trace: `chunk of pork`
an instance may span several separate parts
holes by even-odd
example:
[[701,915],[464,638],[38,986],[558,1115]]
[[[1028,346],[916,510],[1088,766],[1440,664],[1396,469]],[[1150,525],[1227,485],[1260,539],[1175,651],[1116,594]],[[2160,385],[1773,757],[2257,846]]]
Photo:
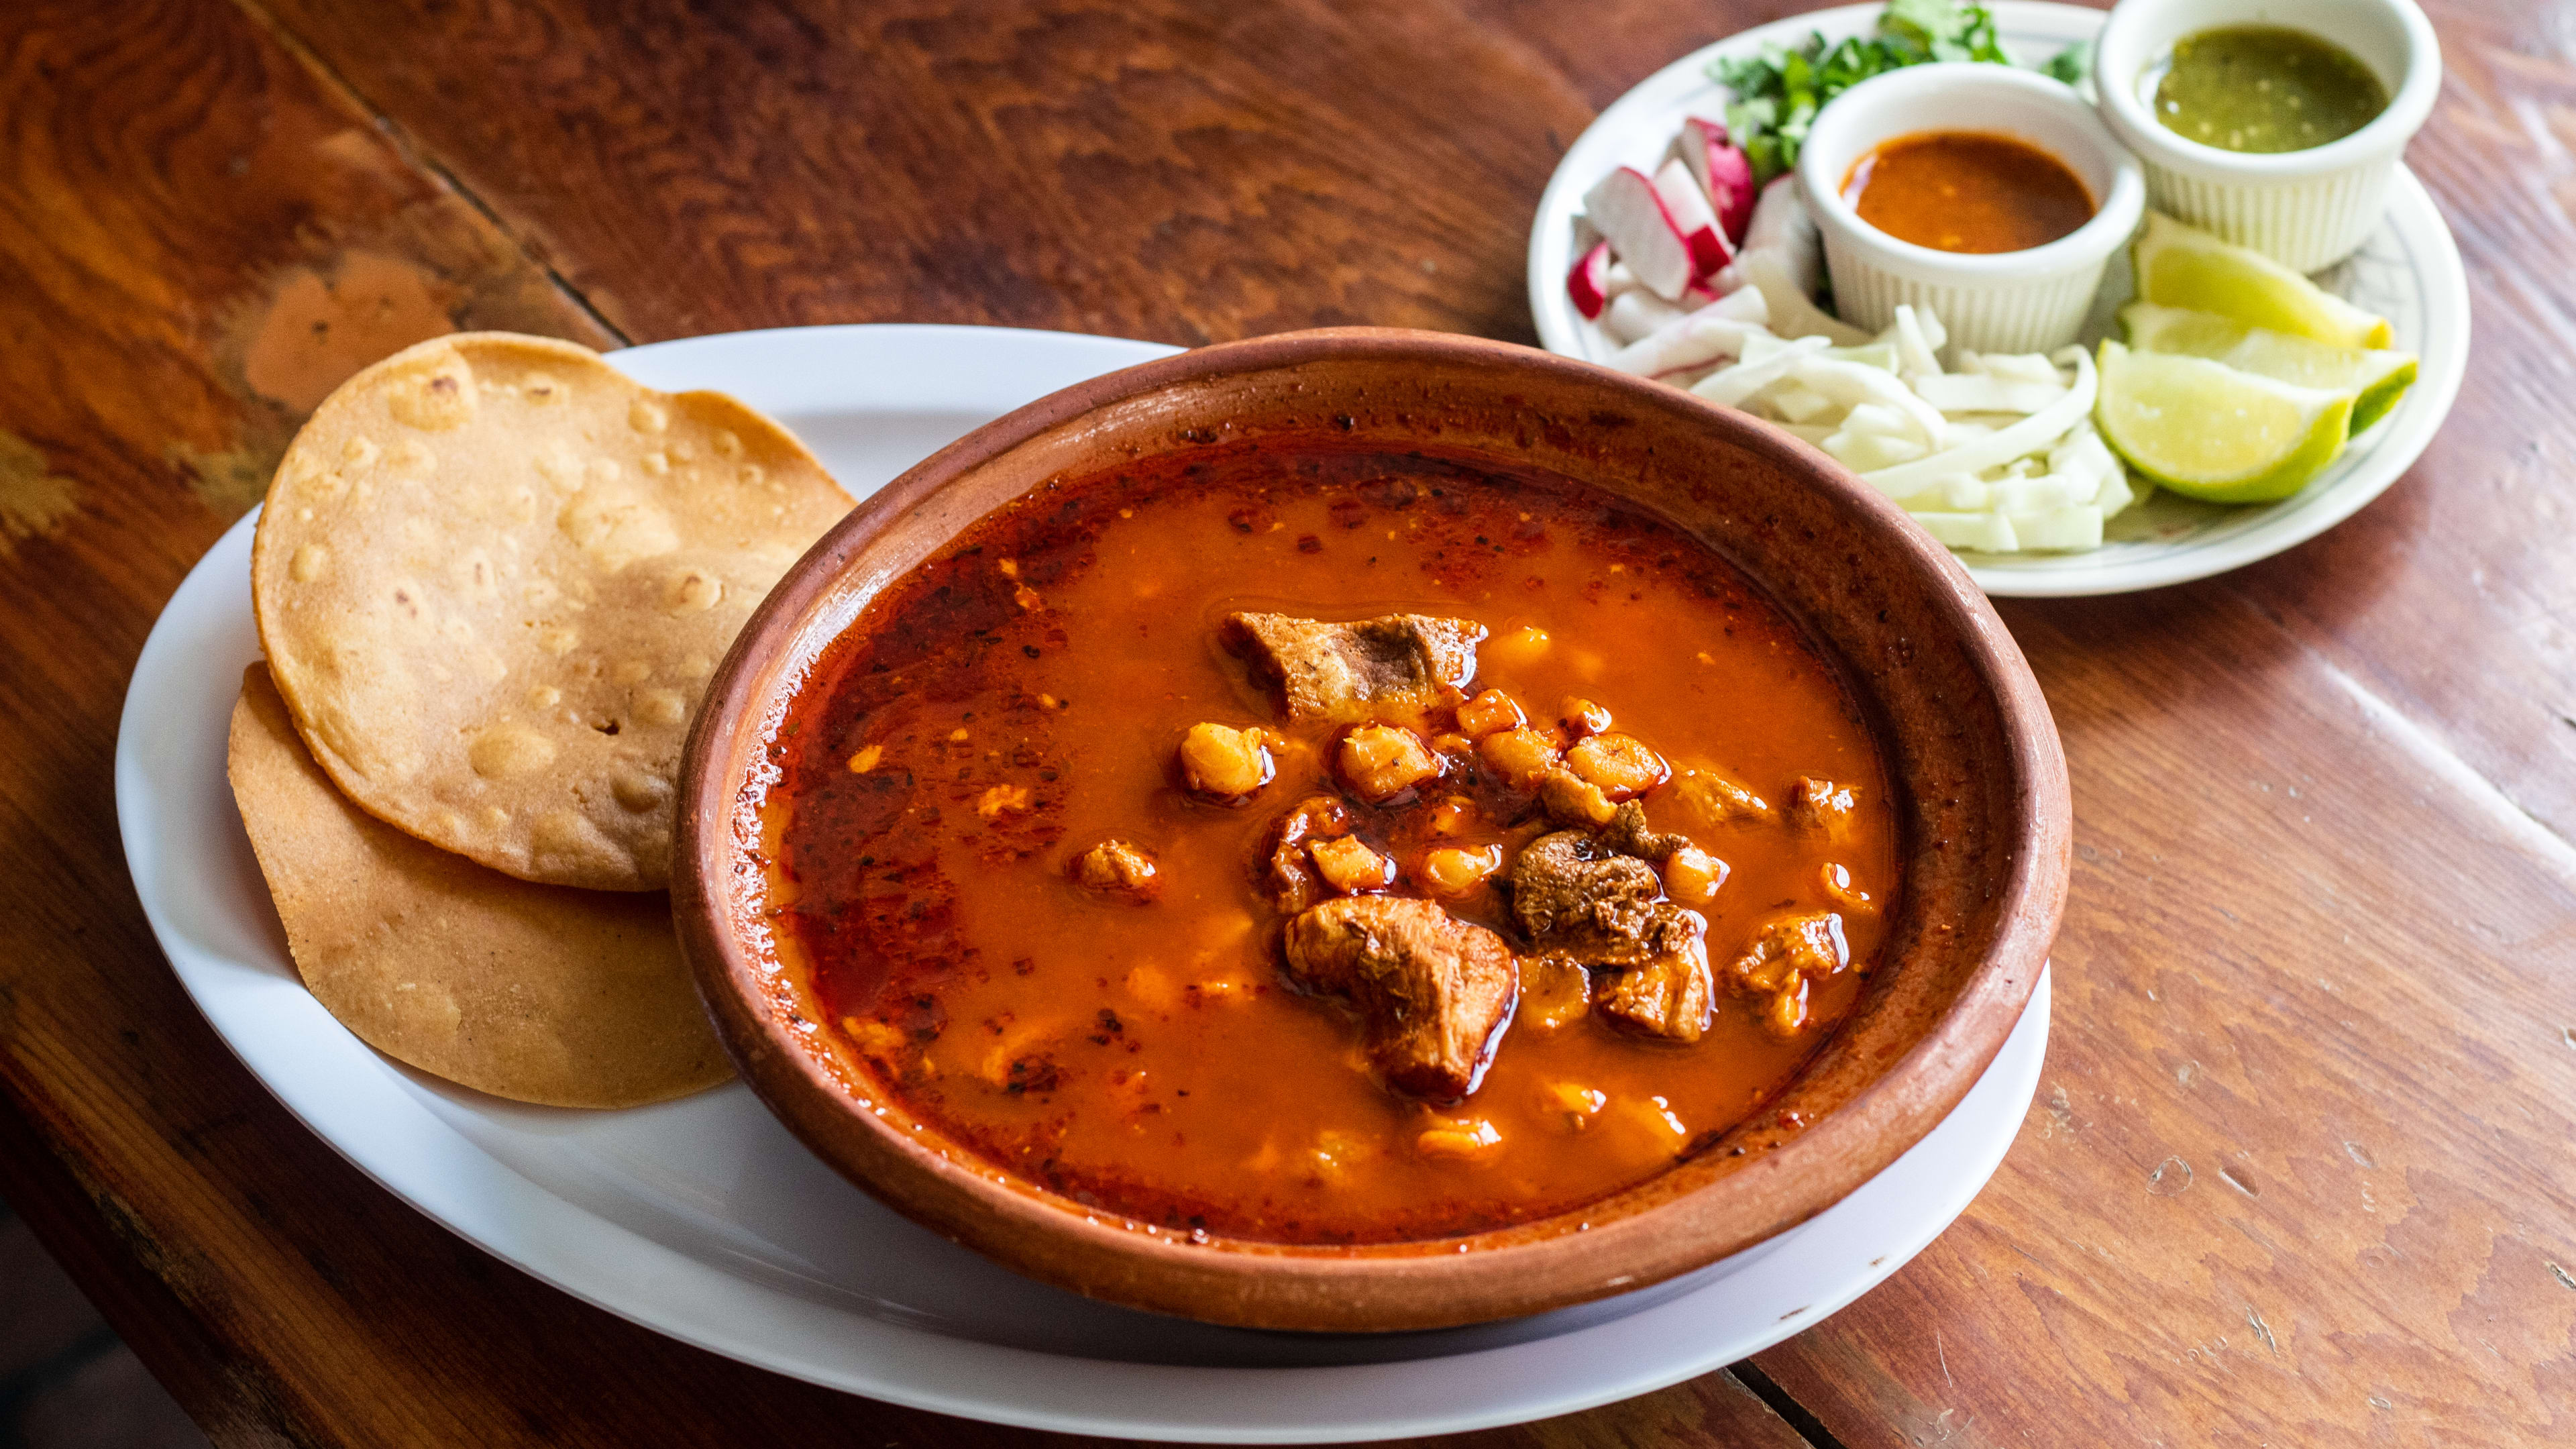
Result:
[[1673,851],[1678,838],[1647,831],[1641,811],[1631,804],[1621,808],[1610,829],[1599,834],[1573,829],[1540,837],[1523,850],[1512,871],[1514,915],[1539,952],[1573,961],[1596,973],[1594,996],[1600,1009],[1638,1029],[1684,1042],[1697,1041],[1708,1025],[1712,988],[1705,947],[1706,918],[1667,899],[1657,870],[1644,859],[1620,849]]
[[1346,998],[1365,1021],[1364,1045],[1371,1063],[1391,1085],[1418,1096],[1445,1101],[1465,1097],[1478,1084],[1496,1029],[1508,1015],[1518,990],[1517,962],[1508,944],[1492,931],[1458,920],[1428,901],[1381,896],[1354,896],[1327,901],[1296,916],[1286,927],[1286,958],[1290,977],[1309,991]]
[[1228,616],[1223,625],[1228,646],[1251,659],[1278,684],[1291,722],[1325,720],[1346,723],[1422,715],[1460,702],[1476,668],[1475,648],[1487,631],[1475,622],[1411,614],[1393,614],[1347,623],[1331,623],[1281,614],[1240,612]]

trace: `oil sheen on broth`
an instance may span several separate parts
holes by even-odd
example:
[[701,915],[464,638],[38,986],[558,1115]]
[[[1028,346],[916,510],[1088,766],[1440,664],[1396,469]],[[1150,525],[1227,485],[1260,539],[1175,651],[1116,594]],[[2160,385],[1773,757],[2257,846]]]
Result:
[[[1676,529],[1561,479],[1499,477],[1423,457],[1207,451],[1162,469],[1042,488],[1003,508],[882,594],[808,675],[772,748],[780,773],[763,806],[783,955],[880,1088],[954,1140],[1025,1180],[1142,1226],[1281,1243],[1375,1242],[1477,1231],[1560,1212],[1644,1180],[1721,1137],[1785,1084],[1857,999],[1897,878],[1893,815],[1873,741],[1833,668],[1735,570]],[[1299,718],[1239,613],[1349,646],[1349,622],[1414,615],[1473,643],[1472,681]],[[1581,969],[1584,909],[1657,930],[1658,969]],[[1412,941],[1404,978],[1332,977],[1326,945],[1388,949]],[[1700,1006],[1652,987],[1686,981],[1694,945],[1706,958]],[[1390,723],[1415,742],[1386,754],[1344,741]],[[1527,912],[1551,899],[1565,914],[1535,935]],[[1449,996],[1389,1004],[1437,977]],[[1517,971],[1517,995],[1493,996],[1498,971]],[[1372,636],[1403,656],[1406,625]],[[1428,761],[1440,773],[1380,794]]]

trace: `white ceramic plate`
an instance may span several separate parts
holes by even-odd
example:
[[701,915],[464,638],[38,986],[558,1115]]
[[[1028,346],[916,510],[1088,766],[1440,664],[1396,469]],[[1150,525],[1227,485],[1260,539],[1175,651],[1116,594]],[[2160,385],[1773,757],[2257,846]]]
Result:
[[[2422,453],[2454,401],[2468,361],[2468,283],[2452,236],[2422,184],[2401,166],[2384,221],[2358,255],[2319,278],[2326,287],[2391,320],[2396,347],[2420,354],[2419,379],[2398,407],[2350,445],[2334,466],[2295,497],[2269,506],[2231,507],[2200,503],[2163,491],[2108,523],[2104,547],[2083,554],[1959,555],[1980,587],[1997,596],[2069,596],[2130,592],[2207,577],[2281,552],[2341,522],[2391,485]],[[1549,351],[1598,362],[1616,346],[1573,308],[1565,289],[1583,194],[1620,164],[1652,168],[1688,116],[1722,119],[1729,92],[1706,77],[1711,60],[1754,55],[1766,44],[1790,46],[1819,30],[1832,41],[1873,30],[1884,6],[1869,3],[1818,11],[1747,30],[1683,57],[1648,78],[1609,106],[1567,151],[1541,197],[1529,251],[1529,288],[1537,331]],[[2024,63],[2042,60],[2100,30],[2104,12],[2037,0],[1993,0],[1990,6],[2006,49]],[[2106,278],[2089,339],[2100,336],[2116,307],[2132,293],[2125,255]]]
[[[740,1084],[640,1110],[597,1114],[503,1103],[413,1072],[373,1052],[336,1023],[298,983],[224,779],[225,734],[242,667],[259,655],[247,586],[253,520],[246,517],[200,562],[165,609],[140,658],[123,713],[116,763],[119,824],[143,908],[183,983],[226,1042],[291,1111],[370,1176],[467,1240],[576,1296],[689,1343],[806,1380],[907,1405],[1018,1425],[1097,1434],[1210,1441],[1330,1441],[1434,1433],[1534,1419],[1628,1397],[1709,1371],[1809,1326],[1893,1272],[1966,1208],[2011,1143],[2037,1084],[2049,1017],[2046,976],[2010,1042],[1958,1110],[1886,1172],[1801,1229],[1673,1284],[1516,1323],[1382,1338],[1301,1336],[1219,1329],[1107,1306],[1026,1281],[897,1217],[809,1155]],[[782,418],[862,495],[961,433],[1052,390],[1172,349],[1112,339],[994,329],[878,326],[750,332],[633,349],[613,361],[658,389],[719,387]]]

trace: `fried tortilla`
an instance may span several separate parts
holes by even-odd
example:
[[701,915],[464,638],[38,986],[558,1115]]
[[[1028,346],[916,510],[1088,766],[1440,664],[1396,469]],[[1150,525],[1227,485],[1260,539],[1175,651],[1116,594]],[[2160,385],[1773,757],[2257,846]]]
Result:
[[524,880],[609,890],[652,891],[668,884],[678,757],[705,685],[745,619],[784,571],[851,503],[798,441],[772,421],[717,393],[661,394],[634,383],[587,349],[549,339],[485,333],[433,339],[362,371],[327,398],[288,449],[266,501],[253,552],[253,600],[263,646],[306,746],[349,799],[404,832]]
[[680,1096],[724,1081],[731,1073],[681,959],[665,894],[589,891],[523,882],[417,840],[363,812],[340,794],[307,752],[264,665],[249,668],[230,730],[228,775],[303,982],[324,1007],[370,1045],[409,1065],[495,1096],[555,1106],[615,1109]]

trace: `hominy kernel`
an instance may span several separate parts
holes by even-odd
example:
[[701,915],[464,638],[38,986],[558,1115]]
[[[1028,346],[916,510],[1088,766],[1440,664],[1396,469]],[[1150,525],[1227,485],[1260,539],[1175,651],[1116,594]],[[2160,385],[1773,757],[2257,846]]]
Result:
[[1450,796],[1440,801],[1431,808],[1430,820],[1433,833],[1445,836],[1454,836],[1464,831],[1478,819],[1478,812],[1472,801],[1460,796]]
[[1839,835],[1848,823],[1857,805],[1854,791],[1828,779],[1801,777],[1791,789],[1784,813],[1789,822],[1798,829],[1821,831],[1829,835]]
[[994,820],[1005,814],[1024,813],[1034,808],[1032,792],[1025,786],[996,785],[987,789],[978,799],[976,807],[979,816],[988,821]]
[[1652,791],[1669,777],[1669,767],[1655,751],[1632,736],[1615,734],[1594,734],[1578,741],[1567,753],[1567,763],[1580,776],[1603,791],[1613,801],[1628,800]]
[[1600,1090],[1568,1082],[1551,1082],[1540,1088],[1541,1109],[1558,1114],[1565,1131],[1579,1133],[1587,1129],[1607,1104],[1608,1096]]
[[1075,858],[1070,869],[1076,884],[1097,892],[1123,894],[1141,905],[1158,897],[1163,886],[1155,856],[1149,851],[1124,840],[1110,838]]
[[1825,894],[1846,908],[1863,913],[1874,913],[1877,908],[1870,894],[1858,888],[1849,870],[1841,864],[1829,862],[1820,868],[1819,875]]
[[1500,1133],[1490,1122],[1483,1119],[1473,1119],[1463,1122],[1445,1122],[1418,1135],[1415,1144],[1417,1153],[1436,1160],[1475,1161],[1488,1157],[1503,1142]]
[[1372,724],[1359,727],[1344,738],[1337,761],[1341,775],[1361,797],[1378,803],[1440,776],[1442,763],[1419,736],[1399,726]]
[[1191,725],[1178,747],[1179,760],[1187,787],[1201,795],[1221,800],[1240,800],[1256,792],[1274,776],[1274,763],[1266,745],[1266,735],[1259,729],[1237,729],[1209,722]]
[[1309,842],[1308,850],[1319,871],[1335,890],[1344,894],[1357,894],[1384,889],[1393,883],[1395,876],[1394,864],[1354,836],[1341,836]]
[[1425,853],[1418,873],[1424,888],[1436,895],[1457,896],[1471,893],[1502,867],[1501,846],[1489,845],[1474,849],[1443,847]]
[[1567,770],[1560,768],[1549,772],[1540,782],[1538,792],[1542,804],[1552,817],[1562,822],[1580,822],[1596,827],[1608,825],[1616,815],[1617,806],[1601,787]]
[[1728,864],[1693,845],[1684,845],[1663,862],[1663,876],[1667,894],[1675,901],[1695,908],[1704,906],[1714,900],[1731,870]]
[[1612,716],[1607,707],[1589,699],[1576,696],[1569,696],[1560,702],[1559,720],[1568,732],[1578,738],[1602,734],[1611,728]]
[[1500,690],[1487,689],[1459,707],[1457,717],[1460,730],[1469,737],[1480,740],[1499,731],[1521,727],[1526,723],[1526,717],[1517,702]]
[[1803,977],[1797,977],[1772,997],[1764,1013],[1764,1026],[1779,1036],[1795,1036],[1807,1021],[1807,987]]
[[1644,1099],[1624,1098],[1618,1104],[1618,1111],[1630,1121],[1644,1128],[1668,1150],[1676,1149],[1689,1138],[1689,1129],[1672,1109],[1668,1099],[1661,1096],[1650,1096]]
[[1487,736],[1478,744],[1481,759],[1500,776],[1504,783],[1517,790],[1533,790],[1559,764],[1556,743],[1547,736],[1524,726],[1507,729]]

